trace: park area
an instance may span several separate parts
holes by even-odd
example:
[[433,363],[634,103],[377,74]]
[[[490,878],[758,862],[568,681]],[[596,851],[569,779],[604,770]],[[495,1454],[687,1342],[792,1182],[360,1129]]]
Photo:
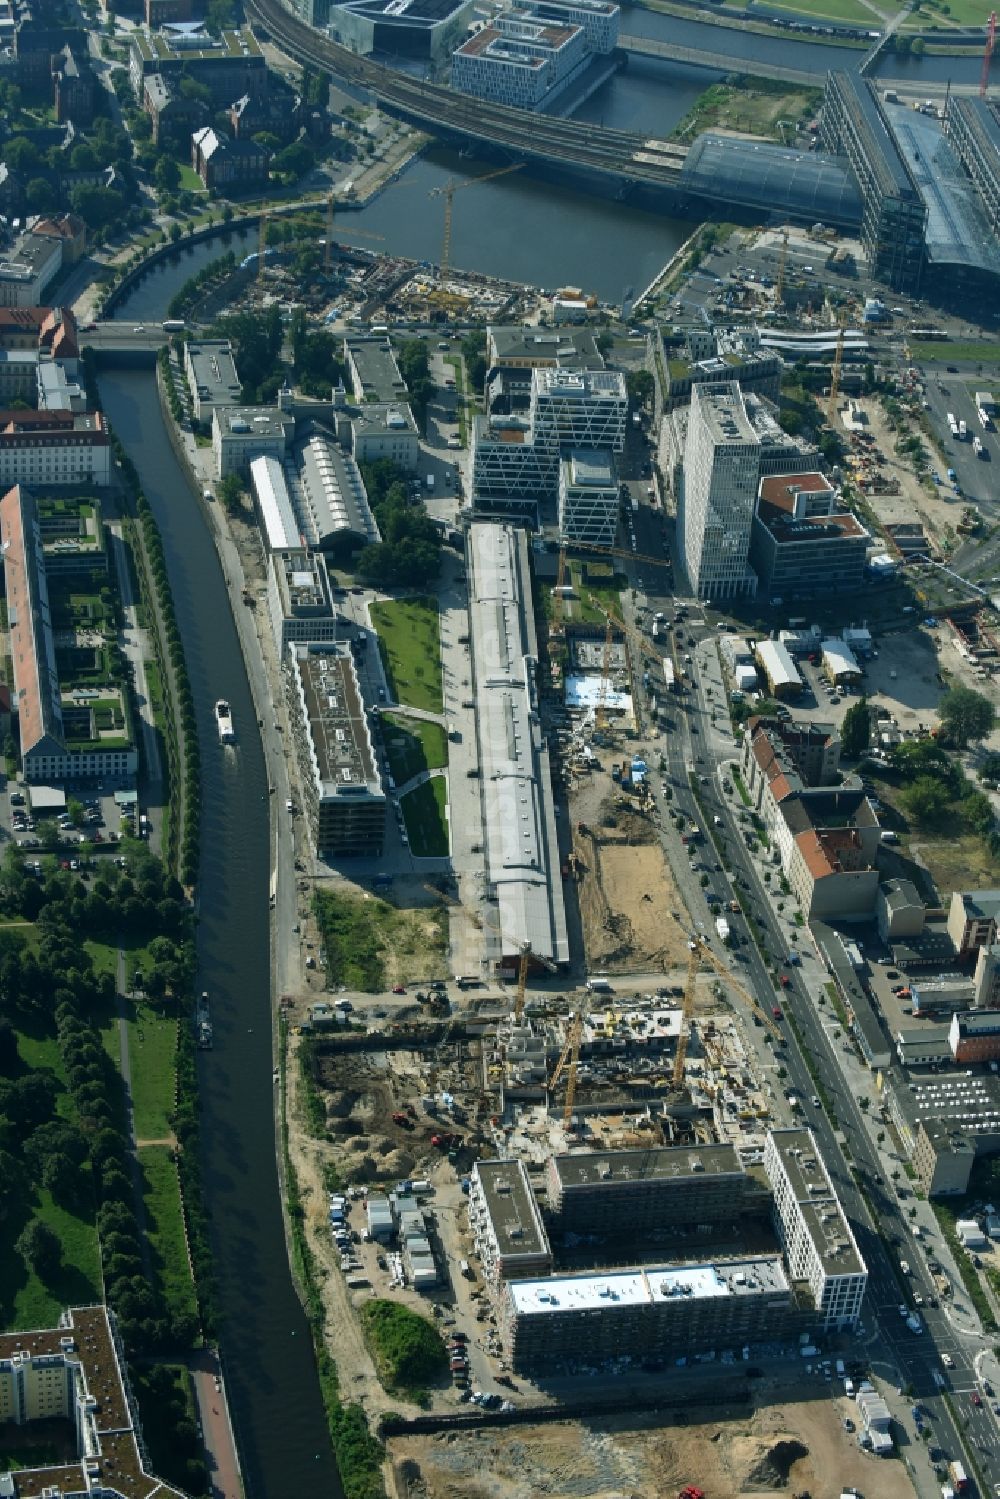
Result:
[[421,784],[402,798],[400,804],[404,818],[411,851],[416,857],[446,857],[449,852],[449,838],[447,808],[447,779],[443,776],[435,776]]
[[381,656],[392,699],[408,706],[434,713],[442,713],[443,706],[438,607],[436,601],[429,596],[372,603],[371,619],[378,636]]
[[[794,134],[794,125],[812,118],[817,111],[822,97],[821,90],[805,87],[792,88],[788,85],[761,79],[751,79],[744,87],[719,82],[707,88],[671,133],[671,138],[680,141],[691,139],[703,131],[722,129],[744,133],[784,143]],[[820,3],[835,5],[840,0],[816,0]],[[852,0],[844,0],[853,8],[862,9]],[[795,9],[806,8],[798,4]]]
[[410,718],[385,712],[382,717],[383,739],[391,775],[398,788],[422,772],[446,767],[448,760],[446,733],[441,725],[424,720]]

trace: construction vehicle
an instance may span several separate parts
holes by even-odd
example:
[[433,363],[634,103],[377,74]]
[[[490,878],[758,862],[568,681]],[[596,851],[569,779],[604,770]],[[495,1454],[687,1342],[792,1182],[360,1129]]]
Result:
[[694,1485],[687,1485],[679,1492],[678,1499],[705,1499],[704,1491]]
[[584,1018],[583,1011],[579,1010],[573,1014],[569,1024],[564,1045],[548,1083],[549,1092],[555,1089],[565,1070],[567,1074],[566,1091],[563,1112],[563,1125],[568,1126],[571,1121],[577,1083],[577,1073]]
[[398,1110],[392,1114],[392,1122],[399,1127],[409,1130],[414,1128],[413,1120],[404,1112]]
[[442,186],[431,189],[428,195],[432,197],[443,196],[445,200],[443,242],[439,270],[440,280],[446,280],[450,267],[450,261],[453,215],[453,199],[456,192],[508,174],[521,169],[522,163],[515,163],[461,182],[457,182],[451,179]]

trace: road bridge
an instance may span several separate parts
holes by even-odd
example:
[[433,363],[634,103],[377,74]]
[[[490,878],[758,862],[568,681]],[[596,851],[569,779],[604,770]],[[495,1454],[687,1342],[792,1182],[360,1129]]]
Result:
[[631,55],[667,60],[727,73],[749,74],[792,84],[802,84],[815,87],[821,84],[827,70],[825,66],[812,69],[800,69],[758,60],[742,60],[732,55],[629,34],[619,36],[619,50]]

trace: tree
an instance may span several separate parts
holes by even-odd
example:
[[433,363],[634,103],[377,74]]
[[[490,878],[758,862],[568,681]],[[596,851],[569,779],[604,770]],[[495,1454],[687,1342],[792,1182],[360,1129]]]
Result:
[[634,407],[643,407],[651,404],[654,396],[655,386],[653,375],[647,369],[638,369],[629,372],[626,376],[626,387],[629,400]]
[[51,211],[57,204],[57,194],[51,182],[41,177],[34,177],[27,183],[26,192],[27,207],[34,213],[45,213]]
[[233,515],[238,514],[241,509],[242,484],[238,475],[230,474],[220,481],[217,492],[220,500],[227,513]]
[[925,827],[940,825],[951,812],[951,800],[948,790],[939,780],[927,775],[916,778],[902,794],[901,798],[908,814],[918,824]]
[[171,157],[164,155],[157,160],[153,175],[156,187],[159,192],[164,193],[175,191],[179,186],[181,179],[180,167],[176,161]]
[[995,709],[988,699],[973,689],[962,686],[956,686],[945,693],[939,704],[938,715],[949,742],[959,749],[965,749],[970,742],[983,740],[993,729],[996,719]]
[[60,1268],[62,1256],[62,1247],[59,1239],[52,1229],[38,1219],[32,1219],[17,1239],[15,1247],[21,1257],[42,1280],[50,1279]]
[[869,748],[871,723],[869,706],[867,698],[863,697],[845,712],[841,727],[842,752],[847,759],[859,759]]
[[971,830],[983,836],[989,834],[995,823],[993,807],[988,796],[981,792],[974,792],[962,801],[962,817]]
[[9,169],[24,175],[37,171],[42,164],[42,156],[38,147],[30,140],[23,136],[16,136],[6,142],[3,149],[4,160]]
[[989,752],[984,757],[976,770],[980,780],[1000,781],[1000,752]]

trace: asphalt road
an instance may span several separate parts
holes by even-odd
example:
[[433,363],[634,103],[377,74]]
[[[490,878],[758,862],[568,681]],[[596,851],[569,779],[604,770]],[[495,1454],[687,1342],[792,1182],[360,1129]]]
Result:
[[[801,940],[802,967],[786,969],[790,985],[778,995],[768,969],[785,960],[789,938],[780,931],[760,879],[763,867],[746,846],[738,796],[723,793],[718,767],[735,757],[715,643],[717,632],[700,606],[690,604],[679,653],[694,656],[695,684],[670,704],[668,730],[657,742],[667,759],[664,780],[672,789],[671,809],[703,827],[704,839],[692,856],[694,869],[685,870],[676,850],[677,837],[668,824],[662,836],[683,896],[695,920],[718,949],[706,900],[714,897],[724,909],[734,899],[752,909],[763,938],[766,965],[742,915],[727,915],[734,938],[734,973],[768,1011],[777,1002],[791,1016],[822,1080],[838,1128],[823,1109],[810,1103],[817,1090],[791,1024],[784,1024],[785,1044],[775,1048],[775,1063],[786,1068],[787,1077],[774,1079],[775,1092],[792,1091],[802,1100],[801,1122],[813,1130],[870,1275],[857,1353],[868,1358],[874,1371],[919,1402],[931,1431],[931,1443],[948,1457],[964,1460],[959,1433],[934,1376],[946,1386],[989,1486],[1000,1485],[996,1418],[989,1398],[976,1408],[969,1397],[977,1384],[974,1360],[988,1345],[984,1339],[957,1331],[945,1306],[919,1308],[926,1331],[913,1333],[899,1309],[912,1310],[912,1291],[918,1287],[929,1297],[933,1289],[911,1225],[884,1176],[887,1169],[839,1062],[836,1018],[818,1007],[813,996],[826,973],[805,930]],[[645,505],[634,519],[639,550],[650,550],[662,523]],[[896,1434],[922,1466],[927,1449],[910,1422]],[[633,596],[632,615],[637,604],[674,614],[679,599]],[[853,1165],[865,1184],[882,1236],[842,1152],[847,1141]],[[898,1257],[905,1258],[916,1273],[909,1281],[899,1269]],[[698,778],[699,809],[688,782],[691,772]],[[642,564],[626,565],[637,583],[644,575]],[[949,1354],[955,1368],[944,1370],[940,1355]]]

